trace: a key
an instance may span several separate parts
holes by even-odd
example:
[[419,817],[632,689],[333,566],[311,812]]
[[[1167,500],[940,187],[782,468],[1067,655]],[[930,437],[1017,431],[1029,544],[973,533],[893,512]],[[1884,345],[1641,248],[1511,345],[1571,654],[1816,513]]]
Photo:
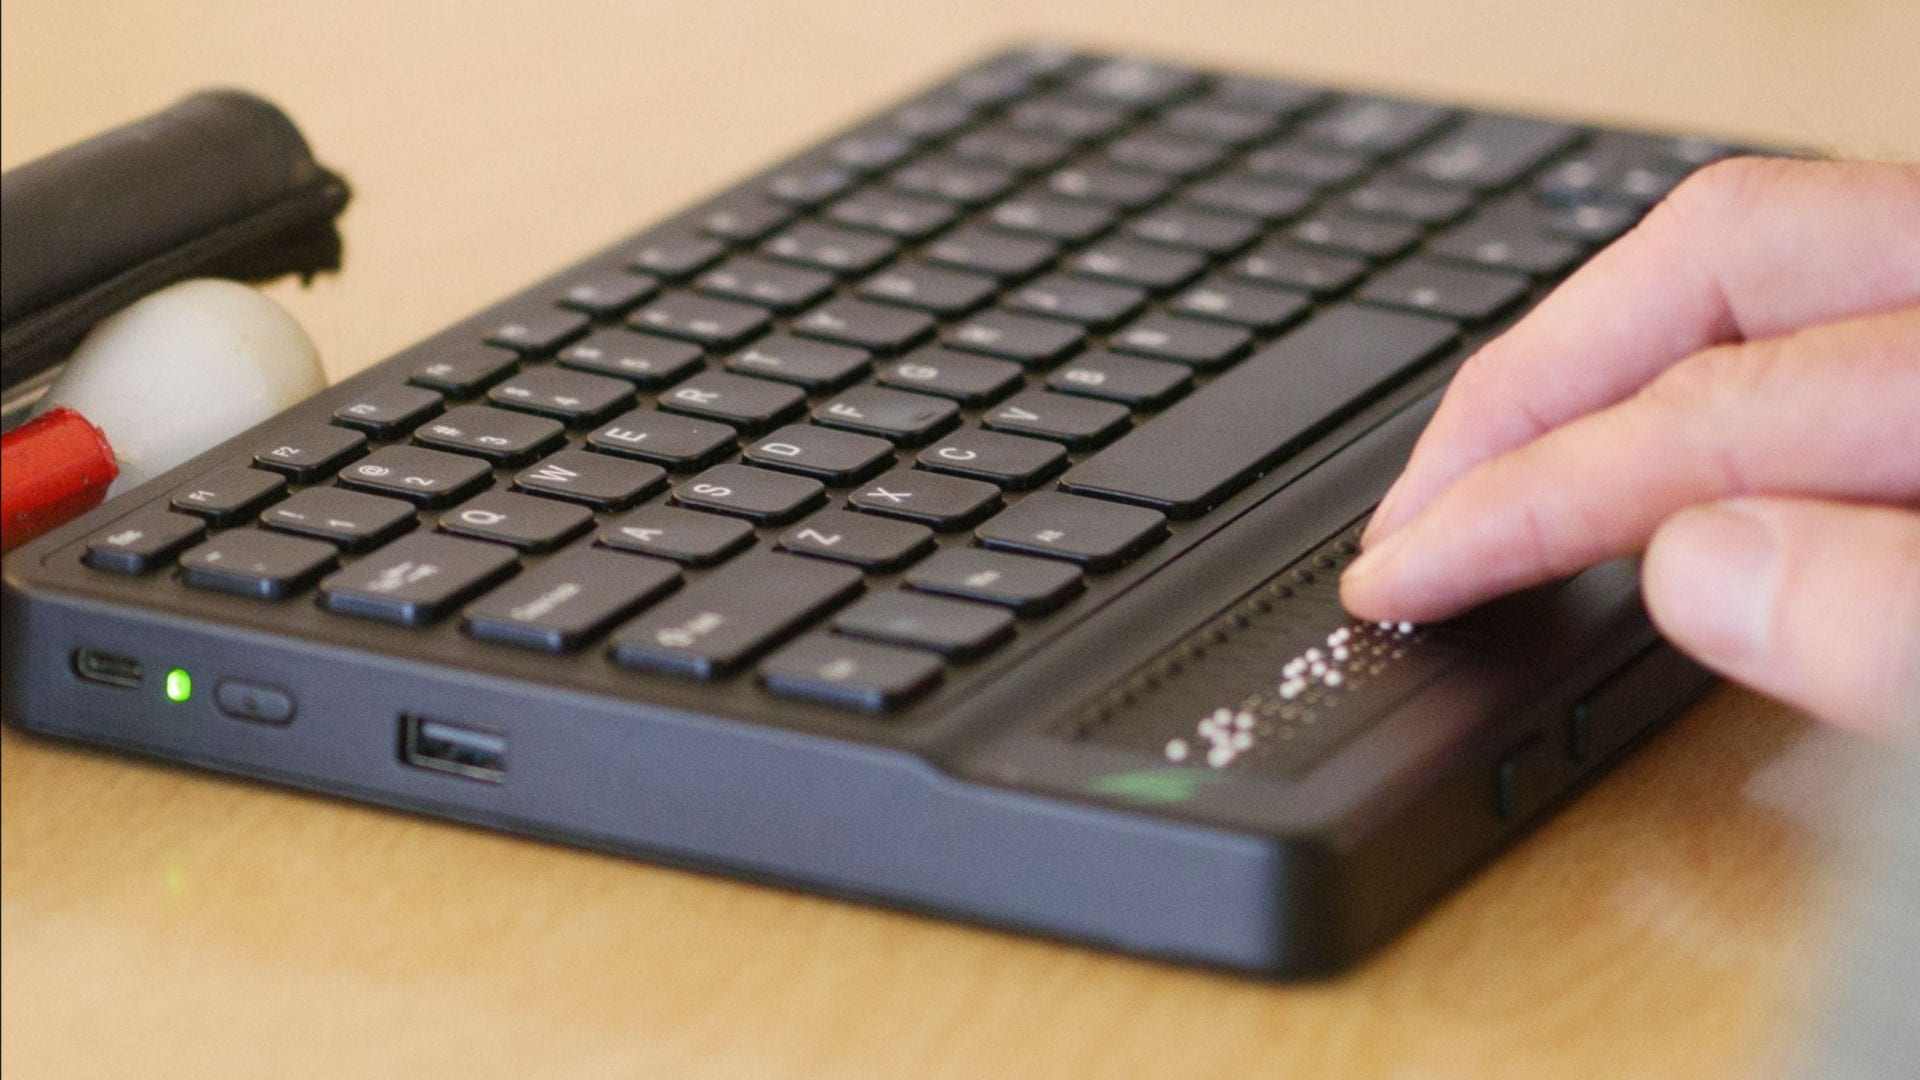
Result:
[[171,508],[204,518],[216,526],[225,527],[246,519],[262,506],[283,494],[287,487],[287,479],[274,473],[246,467],[229,467],[203,476],[176,491],[171,500]]
[[1275,332],[1303,318],[1312,306],[1307,297],[1294,293],[1238,283],[1223,276],[1210,279],[1175,297],[1170,306],[1172,310],[1180,314],[1228,323],[1263,333]]
[[409,446],[394,446],[380,449],[358,462],[349,465],[339,473],[340,484],[378,494],[395,495],[420,505],[433,506],[444,505],[483,487],[491,476],[491,465],[479,458]]
[[975,309],[990,300],[998,290],[1000,284],[992,278],[943,268],[928,263],[906,262],[889,268],[864,281],[858,289],[860,295],[869,299],[913,308],[946,317],[956,316]]
[[1014,128],[1075,142],[1086,142],[1111,136],[1129,122],[1129,113],[1127,109],[1060,95],[1050,95],[1018,103],[1007,113],[1007,119]]
[[790,219],[795,212],[785,204],[753,195],[726,196],[704,208],[696,214],[701,232],[729,241],[748,242],[761,238]]
[[653,494],[665,486],[667,473],[657,465],[565,448],[520,471],[513,479],[513,486],[517,490],[578,502],[599,509],[612,509],[629,505]]
[[835,486],[854,483],[892,465],[894,446],[885,439],[797,423],[783,427],[750,444],[743,454],[746,461],[767,468],[798,473]]
[[767,193],[775,199],[796,206],[811,208],[828,201],[844,192],[856,182],[855,176],[847,170],[835,166],[818,164],[806,164],[784,169],[769,179],[766,186]]
[[439,530],[476,539],[494,541],[527,551],[543,551],[555,548],[590,528],[593,522],[592,512],[584,506],[504,491],[488,491],[443,513],[438,520]]
[[843,298],[830,301],[797,318],[792,324],[793,333],[801,336],[882,353],[898,352],[911,347],[932,334],[936,324],[930,315],[894,306]]
[[952,153],[963,161],[1006,170],[1015,173],[1030,173],[1056,165],[1075,152],[1077,145],[1068,140],[1006,126],[998,125],[961,135],[952,146]]
[[847,563],[868,570],[892,569],[912,561],[933,548],[933,531],[923,525],[840,510],[823,510],[788,530],[777,542],[781,550]]
[[1125,168],[1143,170],[1173,178],[1188,178],[1210,170],[1226,156],[1227,150],[1216,143],[1149,132],[1142,132],[1114,140],[1104,149],[1104,157]]
[[1453,323],[1391,311],[1344,305],[1325,310],[1220,377],[1067,472],[1060,484],[1066,490],[1148,504],[1178,516],[1191,516],[1218,502],[1261,468],[1285,454],[1407,372],[1435,356],[1457,337]]
[[1144,305],[1147,295],[1140,290],[1125,286],[1101,283],[1058,274],[1037,279],[1011,292],[1006,302],[1008,307],[1020,311],[1073,321],[1095,329],[1106,328],[1130,316]]
[[676,485],[671,493],[676,504],[740,517],[762,524],[775,524],[793,520],[825,500],[821,482],[808,477],[785,474],[738,464],[723,464],[708,469]]
[[833,619],[832,626],[837,633],[905,647],[927,649],[956,659],[980,655],[1011,636],[1015,623],[1014,615],[1001,608],[903,591],[872,593],[843,610]]
[[628,255],[629,269],[671,280],[679,280],[697,272],[720,258],[727,249],[725,244],[712,238],[680,233],[663,233],[643,239]]
[[1399,263],[1368,282],[1356,296],[1364,302],[1425,312],[1467,322],[1477,322],[1494,317],[1521,299],[1530,287],[1530,280],[1524,276],[1445,264],[1430,260],[1415,258]]
[[1207,263],[1204,257],[1194,253],[1148,244],[1114,239],[1095,245],[1069,259],[1066,266],[1076,274],[1157,292],[1162,292],[1180,285],[1198,275]]
[[408,381],[413,385],[456,397],[470,396],[513,371],[521,359],[518,353],[482,344],[471,344],[438,348],[428,360],[415,369]]
[[918,241],[951,224],[958,211],[949,203],[871,189],[838,201],[829,208],[827,218],[844,227],[880,233],[907,241]]
[[668,559],[688,565],[711,565],[750,545],[755,537],[752,525],[742,520],[664,506],[655,505],[643,507],[602,527],[594,542],[602,546]]
[[519,563],[512,548],[437,534],[417,533],[402,538],[359,559],[320,581],[321,604],[327,609],[342,614],[406,625],[419,625],[430,621],[516,571]]
[[1487,114],[1474,115],[1400,165],[1401,170],[1425,182],[1483,191],[1507,186],[1577,140],[1581,134],[1575,125],[1538,119]]
[[331,543],[251,529],[238,529],[222,533],[184,552],[180,557],[181,581],[189,586],[222,591],[265,600],[281,599],[302,590],[336,564],[337,554]]
[[976,548],[948,547],[908,571],[904,582],[909,588],[923,592],[984,602],[1005,607],[1022,616],[1034,616],[1054,610],[1084,589],[1083,572],[1076,566],[1067,562],[1033,558]]
[[1322,213],[1300,220],[1288,229],[1287,235],[1293,242],[1312,249],[1350,255],[1378,261],[1394,257],[1411,248],[1421,238],[1419,227],[1404,223],[1364,218],[1338,213]]
[[834,288],[836,278],[830,273],[781,263],[753,256],[738,256],[699,275],[694,286],[702,292],[730,299],[741,300],[783,312],[798,310],[822,298]]
[[630,315],[629,324],[636,329],[694,342],[712,349],[733,348],[766,328],[770,317],[765,307],[708,297],[685,291],[669,291]]
[[855,231],[804,221],[771,238],[760,247],[762,251],[777,258],[841,275],[861,274],[871,270],[892,256],[898,250],[898,242],[883,235]]
[[749,433],[764,430],[783,421],[798,412],[805,400],[805,391],[792,385],[722,372],[703,372],[660,394],[658,404],[661,409],[692,416],[725,422]]
[[1246,176],[1319,190],[1347,184],[1368,170],[1370,162],[1366,156],[1305,144],[1297,140],[1284,140],[1253,152],[1243,163]]
[[639,387],[652,388],[680,380],[700,367],[705,352],[697,345],[690,342],[614,328],[599,331],[561,351],[556,359],[561,366],[575,370],[623,379]]
[[98,531],[87,539],[83,561],[96,569],[130,575],[141,574],[166,564],[180,551],[202,539],[206,534],[206,524],[198,518],[150,508],[120,520]]
[[815,391],[837,388],[855,380],[867,371],[872,355],[864,350],[785,335],[773,335],[756,342],[727,360],[728,370],[794,384]]
[[1128,225],[1127,231],[1139,239],[1200,252],[1217,257],[1236,251],[1250,243],[1262,233],[1262,223],[1255,219],[1187,207],[1175,206],[1144,215]]
[[648,275],[613,270],[591,275],[575,280],[564,287],[555,301],[561,306],[602,318],[615,317],[634,307],[658,291],[659,281]]
[[1001,489],[989,483],[910,469],[902,469],[886,473],[855,490],[849,497],[848,504],[855,509],[921,523],[940,531],[950,531],[966,527],[995,510],[1001,503]]
[[575,649],[617,622],[679,586],[680,572],[669,563],[624,555],[608,550],[583,549],[560,554],[469,604],[462,613],[466,632],[479,639],[555,652]]
[[990,429],[1048,439],[1075,448],[1087,448],[1106,442],[1127,429],[1130,417],[1127,409],[1114,403],[1068,396],[1040,390],[1026,390],[983,413],[982,423]]
[[359,432],[330,425],[306,424],[279,432],[255,453],[253,460],[256,465],[279,472],[299,481],[308,481],[335,471],[341,466],[364,452],[368,437]]
[[1353,212],[1430,226],[1445,224],[1458,218],[1472,206],[1473,194],[1462,190],[1381,180],[1363,185],[1348,192],[1343,201],[1347,209]]
[[940,680],[943,666],[938,658],[926,653],[825,634],[805,636],[770,655],[759,666],[759,676],[771,693],[875,712],[896,708],[931,689]]
[[1377,156],[1403,150],[1431,132],[1450,118],[1450,111],[1440,106],[1372,96],[1345,96],[1307,124],[1303,134],[1311,142],[1349,152]]
[[1078,324],[1015,314],[997,308],[970,317],[950,329],[945,340],[953,348],[1009,359],[1030,367],[1046,366],[1079,350],[1086,337],[1086,330]]
[[614,636],[613,650],[616,660],[623,665],[698,679],[712,679],[731,672],[819,616],[856,594],[863,585],[859,570],[825,561],[774,553],[761,553],[744,557],[698,581],[621,627]]
[[1297,215],[1312,202],[1313,193],[1310,188],[1288,183],[1249,177],[1225,177],[1193,185],[1182,194],[1183,201],[1208,210],[1254,218],[1270,225]]
[[529,306],[505,317],[483,336],[483,341],[487,344],[511,350],[523,356],[542,356],[554,351],[587,332],[593,320],[586,314],[549,305]]
[[1232,107],[1223,103],[1201,101],[1166,110],[1160,117],[1159,124],[1167,132],[1188,138],[1234,146],[1255,142],[1272,134],[1280,126],[1277,117],[1271,112]]
[[591,423],[631,403],[634,391],[633,384],[622,379],[557,368],[534,368],[520,372],[492,388],[487,395],[489,401],[500,406],[550,417],[567,424]]
[[879,368],[878,381],[882,384],[946,397],[966,405],[978,405],[999,399],[1022,384],[1024,369],[1012,362],[958,352],[937,346],[928,346]]
[[439,392],[409,385],[383,385],[366,389],[336,409],[332,418],[334,423],[356,429],[376,438],[391,438],[410,430],[424,419],[439,412],[445,398]]
[[975,529],[976,539],[990,548],[1068,560],[1094,570],[1114,568],[1132,559],[1165,535],[1165,516],[1158,511],[1057,492],[1034,492]]
[[959,410],[954,401],[881,387],[857,386],[812,409],[813,419],[820,424],[879,436],[904,444],[918,444],[955,425]]
[[1114,350],[1187,364],[1200,369],[1212,369],[1228,363],[1246,351],[1252,341],[1251,334],[1239,327],[1161,314],[1149,314],[1111,335],[1110,344]]
[[1257,249],[1234,264],[1233,273],[1262,285],[1303,291],[1319,297],[1331,296],[1349,288],[1365,274],[1368,264],[1363,260],[1282,245],[1270,245]]
[[686,471],[700,467],[733,451],[738,432],[726,424],[647,409],[639,409],[624,414],[589,434],[587,444],[597,451],[649,461],[675,471]]
[[1015,175],[1010,170],[945,158],[910,163],[891,175],[891,183],[899,189],[919,196],[942,199],[965,206],[978,206],[1001,196],[1010,190],[1015,181]]
[[516,464],[530,460],[562,440],[566,429],[558,420],[475,405],[458,407],[416,430],[415,441],[431,448],[473,454],[496,464]]
[[1048,174],[1043,184],[1052,195],[1131,210],[1142,208],[1161,199],[1173,184],[1169,179],[1157,174],[1095,163],[1072,165]]
[[966,428],[943,438],[922,451],[916,459],[922,468],[985,480],[1014,490],[1033,487],[1066,466],[1067,453],[1059,443]]
[[1156,407],[1186,392],[1194,382],[1191,369],[1183,365],[1126,356],[1102,350],[1083,354],[1049,374],[1047,384],[1049,388],[1066,393],[1112,401],[1133,408]]
[[415,521],[415,508],[407,502],[334,487],[314,487],[297,493],[263,512],[259,520],[263,527],[329,541],[349,550],[363,550],[383,543],[411,527]]
[[975,227],[962,227],[930,243],[922,254],[931,261],[956,268],[986,274],[1005,282],[1026,278],[1053,261],[1058,249],[1053,242],[1038,237],[1021,237]]
[[1002,201],[988,210],[987,217],[995,227],[1017,234],[1032,235],[1067,243],[1081,243],[1104,231],[1112,225],[1116,217],[1115,212],[1100,205],[1039,196],[1025,196]]

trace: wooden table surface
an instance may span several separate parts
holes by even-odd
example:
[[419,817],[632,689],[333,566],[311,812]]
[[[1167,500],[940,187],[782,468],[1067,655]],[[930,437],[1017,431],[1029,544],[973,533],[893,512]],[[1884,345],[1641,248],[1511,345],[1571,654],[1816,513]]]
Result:
[[[0,744],[3,1069],[8,1077],[514,1075],[706,1077],[1746,1076],[1779,1066],[1818,997],[1830,880],[1820,802],[1845,784],[1860,751],[1748,693],[1723,689],[1349,978],[1300,988],[1265,985],[611,858],[54,745],[7,729]],[[1406,0],[1149,4],[1103,0],[886,5],[855,3],[122,3],[9,0],[1,16],[6,167],[212,84],[240,84],[278,100],[355,185],[344,275],[271,291],[303,320],[338,377],[627,230],[687,202],[1000,44],[1038,36],[1502,106],[1815,145],[1858,156],[1920,157],[1920,7],[1909,0],[1612,0],[1605,4]]]

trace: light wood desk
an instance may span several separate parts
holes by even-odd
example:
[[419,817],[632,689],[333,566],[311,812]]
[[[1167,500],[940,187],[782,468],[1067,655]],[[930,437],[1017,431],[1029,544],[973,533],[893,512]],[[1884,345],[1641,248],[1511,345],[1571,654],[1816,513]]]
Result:
[[[1300,989],[1261,985],[574,851],[51,745],[8,730],[0,740],[4,878],[4,1072],[10,1077],[528,1075],[702,1077],[1746,1076],[1778,1060],[1806,1015],[1823,937],[1822,837],[1797,808],[1845,782],[1847,756],[1774,705],[1723,690],[1349,979]],[[9,166],[213,83],[253,87],[284,105],[359,191],[346,219],[347,272],[306,289],[276,287],[342,376],[634,225],[674,208],[1003,41],[1046,36],[1493,104],[1822,145],[1865,156],[1920,156],[1920,9],[1908,0],[1617,0],[1604,4],[1405,0],[1154,4],[1069,0],[883,6],[858,3],[167,3],[105,5],[9,0],[4,10],[4,163]]]

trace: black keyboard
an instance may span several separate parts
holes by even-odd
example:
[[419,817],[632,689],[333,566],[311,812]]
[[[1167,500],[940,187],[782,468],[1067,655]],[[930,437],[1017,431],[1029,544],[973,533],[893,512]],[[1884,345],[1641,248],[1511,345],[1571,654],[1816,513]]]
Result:
[[[1598,573],[1446,628],[1370,627],[1345,619],[1332,587],[1363,521],[1456,362],[1726,146],[1045,48],[1001,54],[440,334],[8,560],[7,712],[24,726],[557,838],[710,865],[1173,957],[1281,973],[1335,967],[1402,923],[1450,879],[1703,684],[1654,642],[1625,575]],[[1473,822],[1449,818],[1431,866],[1405,869],[1418,829],[1369,849],[1332,827],[1413,797],[1452,798],[1434,745],[1377,746],[1407,716],[1435,716],[1481,798]],[[1178,907],[1218,905],[1217,926]]]

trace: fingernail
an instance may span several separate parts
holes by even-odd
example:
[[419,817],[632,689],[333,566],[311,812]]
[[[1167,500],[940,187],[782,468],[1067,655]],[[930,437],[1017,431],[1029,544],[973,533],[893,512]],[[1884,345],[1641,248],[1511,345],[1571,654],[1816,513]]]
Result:
[[1659,529],[1649,548],[1645,569],[1650,593],[1658,598],[1657,619],[1666,634],[1707,661],[1728,665],[1748,665],[1768,655],[1780,557],[1779,543],[1770,522],[1732,503],[1682,511]]

